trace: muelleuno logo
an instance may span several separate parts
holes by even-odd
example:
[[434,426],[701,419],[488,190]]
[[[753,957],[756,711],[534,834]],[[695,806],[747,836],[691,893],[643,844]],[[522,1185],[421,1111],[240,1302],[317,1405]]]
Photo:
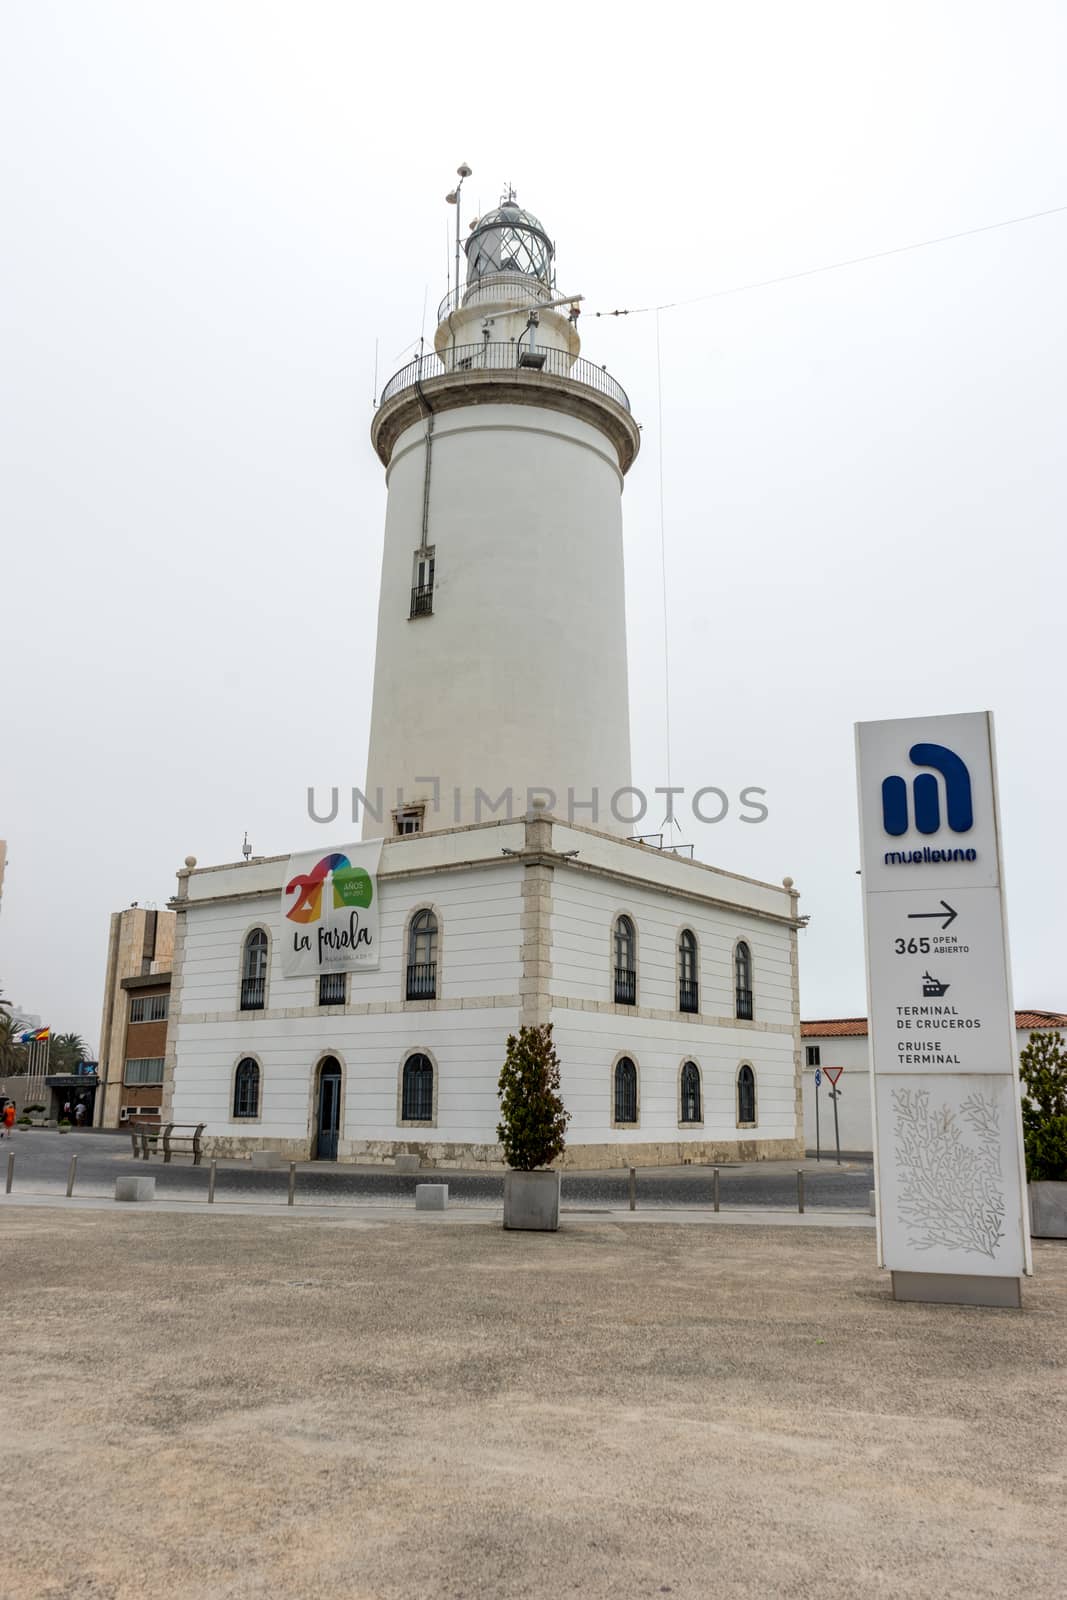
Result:
[[[916,830],[927,837],[939,833],[942,827],[942,784],[944,791],[944,819],[952,833],[965,834],[972,829],[974,821],[971,778],[966,764],[957,753],[946,746],[933,743],[917,743],[909,749],[909,759],[915,766],[933,769],[916,774],[911,785],[911,809],[907,780],[899,775],[886,776],[881,787],[883,825],[886,833],[895,838],[907,833],[912,824],[912,810]],[[921,850],[887,852],[884,857],[886,865],[928,862],[972,861],[978,858],[974,848],[936,849],[925,847]]]
[[290,857],[282,894],[282,962],[286,977],[378,967],[378,919],[376,878],[382,841],[374,840],[323,855],[307,853]]

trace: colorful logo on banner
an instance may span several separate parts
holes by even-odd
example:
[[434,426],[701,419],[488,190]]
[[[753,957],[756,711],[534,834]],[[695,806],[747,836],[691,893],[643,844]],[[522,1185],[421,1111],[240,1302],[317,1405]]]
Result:
[[376,880],[381,844],[380,839],[321,856],[312,853],[290,857],[282,900],[283,922],[283,970],[286,977],[378,967],[378,915]]

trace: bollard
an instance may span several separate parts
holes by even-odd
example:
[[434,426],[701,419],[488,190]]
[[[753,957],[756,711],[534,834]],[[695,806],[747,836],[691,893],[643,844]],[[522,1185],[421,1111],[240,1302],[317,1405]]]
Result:
[[636,1169],[632,1167],[629,1170],[629,1209],[633,1212],[636,1208]]
[[804,1173],[802,1169],[797,1169],[797,1207],[798,1213],[803,1214],[805,1209],[804,1180]]
[[216,1161],[212,1160],[210,1164],[209,1173],[208,1196],[208,1203],[214,1203],[217,1165]]
[[10,1194],[12,1191],[15,1158],[13,1152],[9,1152],[7,1161],[6,1184],[5,1192]]
[[294,1206],[295,1199],[296,1177],[296,1162],[289,1162],[289,1168],[288,1191],[287,1205],[291,1207]]
[[71,1197],[73,1193],[75,1183],[77,1168],[78,1157],[76,1153],[71,1159],[66,1192],[67,1197]]
[[713,1171],[713,1210],[717,1213],[720,1209],[720,1169],[714,1166]]

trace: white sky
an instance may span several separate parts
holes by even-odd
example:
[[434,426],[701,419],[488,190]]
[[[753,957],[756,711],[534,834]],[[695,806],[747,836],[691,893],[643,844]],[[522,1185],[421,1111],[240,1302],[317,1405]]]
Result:
[[[0,830],[11,852],[0,919],[0,981],[7,996],[97,1044],[109,912],[135,900],[165,904],[186,853],[206,863],[237,858],[244,828],[265,855],[327,842],[305,815],[305,787],[364,779],[384,498],[383,474],[368,442],[376,338],[382,379],[400,365],[445,288],[449,189],[459,160],[472,164],[468,214],[494,204],[506,179],[558,240],[560,283],[594,310],[669,302],[1067,203],[1066,9],[1054,3],[572,5],[536,27],[529,9],[180,0],[7,0],[0,66],[3,580]],[[683,830],[706,860],[773,881],[791,873],[813,922],[802,938],[802,1009],[813,1017],[865,1010],[852,744],[854,720],[993,707],[997,718],[1017,1004],[1067,1008],[1064,938],[1063,555],[1067,213],[953,243],[661,314],[663,424],[674,783],[766,787],[770,821]],[[582,323],[584,350],[626,386],[645,438],[624,498],[635,782],[665,783],[654,316]]]

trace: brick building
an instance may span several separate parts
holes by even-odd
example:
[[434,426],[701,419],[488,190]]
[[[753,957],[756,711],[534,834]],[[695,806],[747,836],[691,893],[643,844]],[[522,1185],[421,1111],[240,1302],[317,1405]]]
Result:
[[100,1087],[97,1095],[94,1120],[96,1126],[117,1127],[134,1119],[159,1118],[167,1037],[175,913],[132,906],[111,916],[101,1033],[99,1071]]

